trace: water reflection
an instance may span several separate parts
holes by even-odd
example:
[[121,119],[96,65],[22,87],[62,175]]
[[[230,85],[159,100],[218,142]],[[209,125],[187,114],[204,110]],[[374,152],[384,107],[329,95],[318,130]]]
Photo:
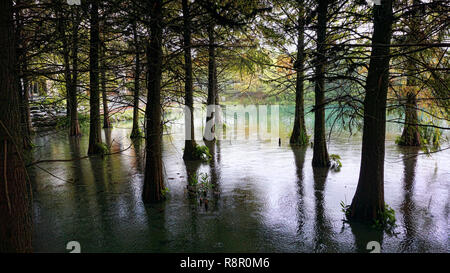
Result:
[[298,146],[293,146],[292,151],[294,155],[295,164],[296,168],[297,182],[297,191],[298,197],[297,210],[298,228],[297,233],[301,239],[297,241],[303,247],[305,247],[305,242],[307,239],[307,231],[305,227],[307,213],[305,209],[306,204],[305,199],[305,178],[303,169],[305,164],[305,159],[307,148]]
[[220,140],[215,141],[203,141],[208,148],[212,156],[211,160],[209,162],[209,170],[210,170],[209,174],[211,186],[212,187],[211,191],[210,200],[213,210],[217,211],[219,205],[218,203],[220,199],[220,166],[218,166],[219,162],[220,152]]
[[[450,161],[449,153],[434,154],[432,158],[409,156],[416,152],[400,150],[393,142],[388,142],[386,148],[387,160],[385,186],[386,201],[396,210],[398,236],[386,236],[381,232],[357,225],[347,226],[341,230],[343,216],[338,202],[350,199],[356,187],[360,156],[360,137],[331,140],[330,151],[341,155],[343,163],[342,171],[337,173],[311,167],[312,150],[307,148],[280,146],[276,143],[257,141],[219,141],[207,143],[213,157],[210,162],[183,162],[182,155],[183,143],[164,138],[163,155],[166,184],[170,191],[168,200],[162,204],[146,206],[141,202],[143,176],[144,144],[141,140],[130,142],[128,129],[104,130],[105,143],[110,144],[113,155],[70,162],[46,163],[39,166],[60,178],[58,179],[39,169],[30,169],[34,192],[34,244],[36,252],[65,252],[65,244],[71,240],[80,240],[84,252],[319,252],[367,252],[366,247],[369,240],[382,243],[382,252],[409,252],[413,251],[446,252],[448,247],[448,165],[435,163]],[[64,134],[35,139],[41,147],[34,150],[34,160],[72,158],[87,155],[88,133],[79,139],[70,139]],[[208,191],[208,209],[199,205],[199,200],[190,198],[187,191],[188,179],[195,173],[206,173],[215,188]]]
[[[91,238],[80,238],[76,232],[80,225],[87,225],[88,229],[94,230],[95,228],[92,221],[86,221],[86,215],[90,215],[89,206],[85,205],[90,202],[88,197],[87,186],[85,183],[90,180],[84,177],[85,172],[83,170],[82,161],[74,160],[70,167],[71,173],[69,174],[72,178],[73,184],[68,186],[68,201],[71,201],[71,206],[73,207],[74,223],[65,235],[68,241],[72,240],[76,240],[84,244],[84,242],[89,240]],[[71,138],[69,141],[69,150],[71,155],[75,158],[83,156],[81,151],[79,138]]]
[[403,157],[404,171],[403,188],[404,192],[403,197],[403,201],[401,205],[401,210],[403,214],[403,218],[405,231],[405,240],[401,244],[401,251],[404,252],[410,248],[417,229],[416,222],[413,218],[412,211],[416,210],[416,206],[414,202],[413,196],[414,192],[415,172],[417,163],[417,156],[420,148],[407,148],[403,147],[404,155]]
[[373,249],[367,249],[369,242],[375,241],[379,243],[381,248],[381,252],[390,252],[389,250],[383,249],[383,231],[378,229],[371,228],[365,224],[357,223],[351,223],[350,225],[351,231],[354,237],[355,245],[356,252],[363,253],[371,252],[369,251]]
[[94,201],[92,204],[93,209],[92,213],[92,217],[98,221],[96,228],[100,233],[97,239],[100,245],[97,247],[107,249],[109,242],[108,238],[111,238],[113,233],[112,228],[113,226],[109,218],[108,211],[108,205],[107,194],[108,190],[106,185],[105,176],[105,171],[103,159],[99,157],[92,157],[88,160],[91,166],[91,170],[89,173],[93,174],[93,179],[89,180],[93,182],[93,193],[92,193]]
[[315,239],[314,252],[336,252],[337,250],[336,244],[333,240],[333,230],[332,225],[329,219],[326,214],[327,212],[325,204],[324,192],[325,192],[326,183],[329,170],[328,168],[313,168],[314,187],[315,203]]

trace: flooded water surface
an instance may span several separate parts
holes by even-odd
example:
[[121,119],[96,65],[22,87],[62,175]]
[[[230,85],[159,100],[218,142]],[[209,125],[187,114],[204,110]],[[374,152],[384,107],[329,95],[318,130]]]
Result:
[[[222,140],[209,145],[214,158],[209,162],[183,162],[182,157],[183,142],[172,136],[164,136],[163,157],[168,199],[162,204],[147,206],[141,202],[141,193],[143,181],[144,142],[130,142],[130,129],[125,125],[104,131],[103,139],[110,144],[112,152],[124,151],[103,158],[95,157],[73,161],[43,163],[29,170],[34,189],[34,251],[39,252],[68,252],[65,245],[70,241],[79,241],[83,252],[367,252],[366,246],[369,241],[379,241],[383,252],[449,252],[449,210],[448,187],[450,179],[450,151],[435,153],[430,157],[419,155],[420,150],[401,148],[394,144],[395,132],[387,134],[385,166],[385,201],[396,211],[397,225],[392,235],[363,226],[344,224],[340,202],[350,204],[358,181],[361,147],[361,135],[332,137],[328,145],[330,154],[339,154],[343,165],[340,172],[311,168],[312,147],[296,148],[288,146],[288,137],[282,137],[281,146],[276,142],[252,140]],[[64,132],[35,138],[34,160],[80,158],[87,154],[88,133],[78,140],[69,139]],[[206,174],[213,187],[208,193],[208,205],[190,196],[187,189],[188,177],[193,173]]]

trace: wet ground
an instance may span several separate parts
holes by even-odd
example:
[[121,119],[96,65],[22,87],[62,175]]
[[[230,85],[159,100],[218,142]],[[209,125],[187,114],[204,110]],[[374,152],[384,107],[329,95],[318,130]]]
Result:
[[[450,154],[448,150],[431,156],[417,155],[420,150],[401,148],[394,144],[395,134],[387,134],[385,166],[385,201],[396,211],[397,225],[394,235],[361,226],[343,224],[340,202],[350,203],[358,180],[361,144],[361,136],[357,135],[350,137],[342,135],[332,138],[329,144],[330,153],[340,155],[343,166],[339,172],[311,168],[312,148],[293,148],[286,144],[288,139],[283,138],[281,147],[275,142],[248,140],[232,141],[223,139],[210,147],[215,158],[209,163],[191,162],[186,166],[182,159],[183,142],[169,136],[164,137],[163,155],[167,186],[169,190],[167,201],[159,205],[145,206],[141,201],[141,191],[143,180],[143,142],[132,143],[129,139],[130,130],[124,127],[104,131],[103,139],[110,143],[112,151],[126,151],[103,158],[95,157],[69,162],[43,163],[29,171],[34,187],[34,248],[36,252],[68,252],[65,245],[70,241],[79,241],[83,252],[365,252],[368,241],[380,241],[383,252],[449,252],[449,208]],[[69,140],[65,132],[36,138],[34,160],[75,158],[86,155],[88,138],[86,133],[79,141]],[[208,192],[208,207],[199,204],[199,198],[190,198],[186,189],[188,173],[206,173],[214,188]]]

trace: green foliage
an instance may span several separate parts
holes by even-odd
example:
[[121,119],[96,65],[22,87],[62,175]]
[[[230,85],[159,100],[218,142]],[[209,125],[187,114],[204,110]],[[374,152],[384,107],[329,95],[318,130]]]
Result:
[[208,161],[212,159],[212,156],[208,147],[203,145],[197,145],[194,150],[193,152],[193,156],[197,159],[205,161]]
[[96,145],[96,149],[97,149],[102,152],[100,153],[103,155],[108,153],[109,151],[109,150],[108,146],[104,143],[97,143],[94,145]]
[[118,122],[129,121],[133,120],[133,110],[128,109],[122,112],[118,112],[111,116],[110,119],[113,122]]
[[200,183],[198,188],[198,192],[206,196],[207,191],[213,187],[210,181],[208,174],[204,173],[201,173],[200,176]]
[[56,97],[42,97],[38,99],[30,102],[30,106],[36,106],[46,108],[52,107],[55,109],[65,109],[66,105],[66,101],[63,99]]
[[403,145],[404,142],[402,136],[400,135],[398,136],[397,136],[395,140],[395,144],[399,145]]
[[[428,145],[432,146],[436,148],[439,148],[441,143],[444,139],[442,135],[442,131],[438,128],[435,128],[427,126],[419,126],[419,130],[421,138],[421,140],[424,145]],[[429,123],[427,124],[431,124],[433,123]]]
[[346,205],[343,200],[342,202],[341,200],[340,204],[341,206],[341,210],[344,214],[346,218],[344,219],[348,219],[349,217],[350,210],[348,209],[350,209],[350,205]]
[[[430,151],[434,151],[440,148],[442,142],[446,140],[442,133],[441,129],[433,127],[434,124],[433,121],[428,121],[426,122],[421,122],[425,125],[432,125],[430,126],[418,126],[420,137],[421,144],[422,148],[425,153],[429,153]],[[395,143],[399,145],[405,145],[405,141],[402,136],[396,136]]]
[[171,190],[167,187],[164,187],[161,193],[164,198],[166,198],[168,194],[170,191]]
[[143,131],[139,128],[136,128],[136,130],[133,130],[130,136],[132,138],[140,138],[144,136],[144,135]]
[[295,144],[303,146],[303,145],[307,145],[309,142],[310,137],[302,130],[300,130],[300,134],[298,138],[295,143]]
[[208,190],[214,188],[214,186],[210,181],[210,179],[207,173],[199,173],[201,174],[193,173],[195,174],[191,175],[188,181],[188,188],[190,193],[194,195],[200,194],[204,196],[206,196]]
[[396,221],[395,212],[388,204],[385,204],[385,206],[384,211],[379,212],[378,215],[378,219],[375,219],[373,224],[372,227],[377,229],[391,231],[395,228],[396,224],[395,225]]
[[335,171],[335,172],[339,172],[342,166],[341,159],[341,157],[339,155],[335,154],[330,154],[331,165],[331,169]]
[[[56,127],[59,129],[61,129],[68,128],[70,125],[70,118],[69,118],[66,116],[62,116],[57,118],[57,123]],[[86,114],[78,113],[78,120],[80,127],[88,127],[90,123],[90,118],[88,114]]]
[[195,172],[193,175],[189,177],[188,181],[188,185],[194,187],[198,185],[199,181],[198,175]]
[[[374,219],[371,225],[372,228],[380,230],[384,230],[390,233],[393,233],[393,231],[396,226],[396,222],[395,211],[387,204],[385,204],[385,207],[383,211],[379,211],[378,214],[377,219]],[[344,221],[349,223],[350,219],[350,205],[345,204],[344,201],[340,201],[341,210],[345,216]]]

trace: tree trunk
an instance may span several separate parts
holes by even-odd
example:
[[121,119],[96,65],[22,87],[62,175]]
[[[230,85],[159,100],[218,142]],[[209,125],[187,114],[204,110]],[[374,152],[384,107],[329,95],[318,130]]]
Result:
[[141,136],[139,125],[139,110],[140,88],[140,78],[141,70],[140,65],[139,42],[137,28],[137,24],[136,19],[133,23],[134,48],[135,50],[135,62],[134,85],[134,92],[133,115],[133,126],[130,138],[137,138]]
[[100,50],[101,56],[100,55],[101,61],[101,84],[102,92],[103,112],[103,128],[109,128],[111,127],[109,115],[109,111],[107,95],[106,76],[106,56],[105,52],[106,48],[103,42]]
[[152,203],[164,200],[163,191],[164,187],[162,163],[161,144],[161,88],[162,66],[162,0],[149,1],[150,17],[151,15],[150,28],[151,35],[149,44],[147,47],[147,54],[148,70],[147,85],[148,91],[146,113],[146,157],[145,172],[143,190],[143,203]]
[[364,119],[362,149],[360,173],[357,189],[350,208],[349,219],[371,222],[379,217],[380,213],[384,212],[384,165],[385,143],[386,105],[389,76],[390,47],[386,46],[391,44],[393,15],[392,14],[392,0],[382,0],[380,5],[374,5],[374,29],[372,39],[372,49],[367,78],[366,83],[366,94],[364,102]]
[[70,114],[69,136],[74,136],[76,137],[81,136],[81,133],[78,116],[78,102],[77,97],[78,75],[78,39],[79,41],[78,35],[79,21],[80,21],[78,8],[76,8],[75,19],[75,23],[73,24],[72,35],[73,35],[72,40],[72,61],[71,82],[68,88],[69,107],[68,111]]
[[[24,71],[23,73],[23,69],[20,72],[20,77],[17,77],[17,84],[19,97],[20,111],[21,120],[22,140],[21,142],[24,149],[27,150],[32,150],[31,132],[30,128],[31,128],[30,114],[29,103],[26,89]],[[17,65],[20,66],[20,62],[17,62]]]
[[325,70],[327,58],[326,55],[326,34],[327,16],[328,0],[319,0],[318,9],[317,40],[317,55],[315,70],[315,108],[314,143],[312,163],[313,167],[329,167],[330,163],[329,156],[327,151],[325,133]]
[[421,146],[421,141],[419,129],[417,123],[418,125],[417,101],[415,92],[407,92],[407,99],[405,107],[405,123],[403,131],[399,145],[406,146]]
[[[68,120],[72,121],[72,115],[71,110],[73,107],[71,101],[71,90],[72,78],[70,66],[70,51],[67,39],[66,32],[66,27],[65,16],[62,11],[57,7],[55,11],[57,19],[57,26],[60,37],[62,44],[62,52],[64,71],[64,77],[66,93],[66,116]],[[71,128],[69,128],[69,135],[71,135]]]
[[185,62],[184,66],[185,72],[185,106],[190,110],[185,113],[185,147],[183,157],[183,159],[188,160],[194,159],[194,151],[196,147],[195,137],[194,132],[194,119],[193,96],[193,84],[192,67],[191,44],[191,22],[188,0],[182,0],[183,11],[184,33],[183,37],[184,47],[184,56]]
[[17,77],[15,70],[17,66],[16,59],[12,1],[8,0],[0,1],[0,48],[0,138],[0,172],[1,176],[0,197],[0,253],[7,252],[32,252],[32,240],[31,193],[27,184],[26,171],[22,157],[22,136],[20,112],[20,107]]
[[304,60],[305,62],[304,53],[304,29],[305,25],[304,18],[305,17],[304,10],[304,5],[303,1],[299,1],[299,5],[298,26],[297,25],[298,30],[297,55],[297,59],[294,66],[297,72],[296,85],[296,95],[295,114],[295,118],[293,130],[290,140],[290,144],[307,145],[308,143],[308,138],[305,125],[304,114]]
[[[208,26],[208,38],[209,42],[208,51],[209,55],[208,64],[208,89],[207,106],[217,106],[218,100],[216,97],[218,92],[217,83],[217,70],[216,66],[215,45],[214,23],[212,19]],[[211,141],[216,141],[215,132],[216,117],[215,109],[209,108],[207,109],[206,124],[208,124],[208,122],[212,122],[212,126],[210,128],[206,125],[205,129],[204,138]],[[207,132],[208,129],[211,132]]]
[[[18,68],[19,66],[19,71],[17,79],[17,83],[19,94],[20,108],[22,137],[23,135],[22,145],[25,150],[29,150],[32,148],[30,124],[28,123],[30,119],[30,113],[29,109],[28,98],[25,93],[26,93],[26,86],[25,73],[27,66],[26,54],[24,42],[22,38],[23,36],[23,16],[21,13],[22,9],[16,9],[15,16],[15,37],[16,59],[16,64]],[[20,5],[22,4],[20,0],[16,1],[16,5]]]
[[[416,96],[417,88],[417,84],[415,79],[413,75],[416,71],[415,64],[412,59],[407,59],[407,72],[408,70],[407,87],[409,88],[407,94],[407,99],[405,107],[405,123],[403,131],[399,145],[406,146],[421,146],[421,140],[420,133],[418,125],[417,100]],[[412,13],[409,25],[410,25],[409,42],[410,43],[414,44],[418,42],[416,36],[418,34],[420,25],[417,18],[420,18],[419,12],[417,11]],[[420,1],[413,0],[413,5],[420,5]],[[415,53],[411,53],[412,56],[417,55],[416,51]]]
[[101,146],[102,142],[101,136],[100,117],[99,79],[99,45],[100,41],[99,34],[99,27],[98,4],[98,0],[91,0],[90,20],[91,24],[90,29],[90,51],[89,55],[90,61],[90,69],[89,73],[90,77],[90,124],[89,143],[88,154],[100,154],[104,152]]
[[[30,98],[29,89],[29,85],[28,76],[26,75],[23,76],[24,100],[24,110],[26,114],[25,115],[26,121],[25,119],[26,125],[26,129],[30,137],[33,132],[32,124],[31,119],[30,109],[29,96]],[[24,71],[28,70],[27,69],[25,65]]]

